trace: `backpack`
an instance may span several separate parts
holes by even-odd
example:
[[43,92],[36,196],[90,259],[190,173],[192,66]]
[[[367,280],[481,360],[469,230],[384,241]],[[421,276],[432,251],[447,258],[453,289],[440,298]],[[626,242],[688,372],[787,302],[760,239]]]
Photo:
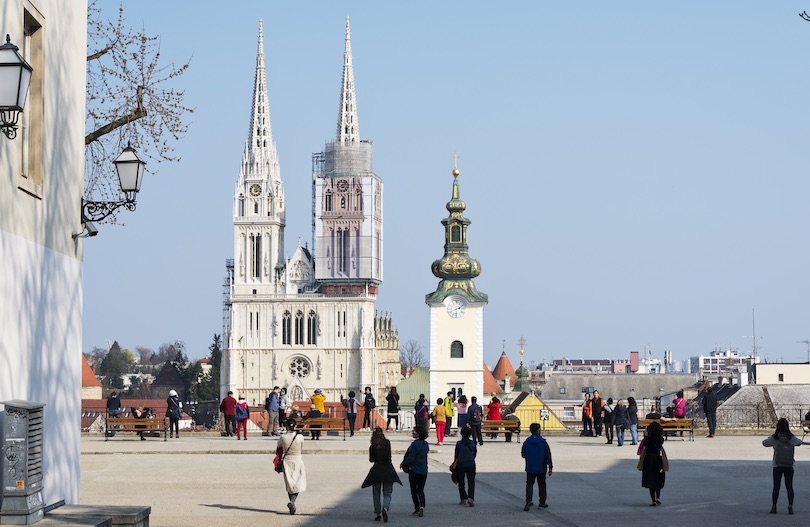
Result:
[[169,418],[178,419],[180,418],[180,410],[179,406],[175,400],[171,399],[168,405],[167,411],[167,415]]
[[472,420],[475,421],[482,421],[482,412],[481,407],[477,405],[475,409],[473,410],[472,415]]
[[241,421],[246,419],[248,418],[248,414],[247,412],[241,405],[237,404],[235,407],[237,421]]

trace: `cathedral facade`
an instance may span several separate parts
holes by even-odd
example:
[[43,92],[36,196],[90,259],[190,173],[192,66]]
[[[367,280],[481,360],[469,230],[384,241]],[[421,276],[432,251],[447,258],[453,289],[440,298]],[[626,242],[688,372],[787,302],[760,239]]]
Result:
[[250,405],[261,405],[274,386],[287,387],[291,400],[307,400],[316,388],[324,391],[328,401],[337,401],[351,389],[361,393],[364,386],[371,386],[378,400],[400,380],[399,339],[390,317],[377,314],[374,302],[383,277],[383,183],[372,169],[372,143],[360,139],[356,103],[349,23],[347,18],[336,140],[326,144],[323,151],[313,155],[312,194],[313,250],[299,242],[290,257],[286,256],[284,242],[286,207],[277,154],[271,131],[261,21],[249,133],[235,189],[233,206],[234,256],[227,264],[224,299],[223,353],[221,371],[221,397],[229,391],[244,396]]

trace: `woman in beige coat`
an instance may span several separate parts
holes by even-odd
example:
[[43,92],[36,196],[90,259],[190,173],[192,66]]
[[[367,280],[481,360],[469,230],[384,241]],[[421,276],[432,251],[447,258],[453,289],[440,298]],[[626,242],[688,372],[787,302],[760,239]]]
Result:
[[300,492],[306,491],[306,473],[302,456],[302,452],[304,441],[303,436],[299,433],[294,431],[295,426],[295,422],[291,420],[287,423],[288,432],[278,439],[277,448],[282,448],[283,464],[283,472],[286,489],[289,499],[287,506],[291,515],[296,513],[296,509],[295,502]]

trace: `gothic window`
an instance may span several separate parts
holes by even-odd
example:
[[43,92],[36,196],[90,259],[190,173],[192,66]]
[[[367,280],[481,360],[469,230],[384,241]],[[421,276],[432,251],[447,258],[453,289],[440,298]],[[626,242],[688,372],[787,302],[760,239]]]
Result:
[[254,214],[258,214],[259,212],[259,206],[258,202],[255,202],[254,205]]
[[331,191],[327,190],[325,196],[325,209],[328,213],[332,211],[332,195]]
[[244,196],[240,196],[238,200],[238,208],[237,215],[241,217],[245,215],[245,200]]
[[261,236],[255,233],[251,235],[251,276],[254,278],[259,278],[261,269]]
[[357,191],[355,199],[354,208],[356,210],[363,210],[363,200],[362,189],[358,188]]
[[340,205],[341,209],[345,209],[346,207],[346,198],[343,196],[341,196],[340,201]]
[[460,341],[456,340],[451,343],[450,354],[451,358],[463,358],[463,345]]
[[350,248],[350,232],[348,228],[343,229],[338,229],[338,246],[337,248],[338,252],[337,257],[338,261],[337,263],[338,271],[342,273],[348,273],[349,268]]
[[316,345],[317,335],[317,320],[315,312],[311,310],[309,313],[307,320],[307,344],[312,345]]
[[456,243],[460,243],[461,241],[461,227],[458,225],[452,225],[451,228],[451,242]]
[[282,318],[282,344],[288,345],[291,344],[291,314],[289,311],[285,311]]
[[304,344],[304,316],[302,311],[298,311],[295,316],[295,344]]
[[[304,378],[310,374],[312,368],[310,362],[306,359],[302,357],[295,357],[290,362],[288,370],[291,376]],[[299,400],[303,399],[303,395],[296,397],[295,389],[293,392],[293,400]],[[295,388],[300,388],[296,386]]]

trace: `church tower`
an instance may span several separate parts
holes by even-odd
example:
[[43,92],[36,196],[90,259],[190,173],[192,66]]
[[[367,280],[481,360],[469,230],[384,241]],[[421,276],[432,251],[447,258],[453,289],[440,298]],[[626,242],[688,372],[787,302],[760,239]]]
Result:
[[313,226],[316,278],[322,282],[321,291],[328,294],[356,294],[364,292],[376,293],[383,276],[382,234],[383,230],[382,201],[383,186],[381,179],[374,174],[372,166],[372,143],[360,139],[351,46],[349,18],[346,22],[343,69],[339,105],[336,140],[325,145],[324,151],[313,155]]
[[452,173],[454,177],[451,200],[445,205],[450,215],[441,222],[445,229],[445,252],[443,257],[433,262],[431,268],[434,276],[441,279],[436,290],[425,296],[430,312],[430,402],[445,396],[448,391],[455,390],[457,395],[461,392],[469,398],[476,395],[483,404],[483,351],[484,307],[488,300],[487,295],[476,290],[473,279],[481,274],[480,263],[468,255],[467,231],[471,222],[462,215],[467,205],[460,199],[458,177],[460,173],[456,166]]

